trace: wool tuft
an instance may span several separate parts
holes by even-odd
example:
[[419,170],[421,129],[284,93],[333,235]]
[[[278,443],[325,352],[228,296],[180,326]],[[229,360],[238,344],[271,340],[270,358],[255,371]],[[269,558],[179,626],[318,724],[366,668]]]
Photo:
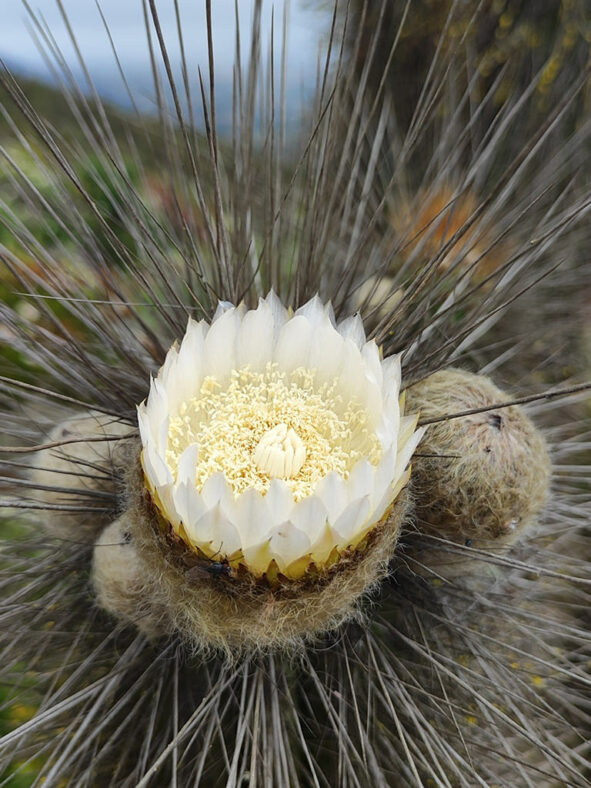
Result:
[[385,576],[409,505],[408,495],[403,491],[386,517],[355,550],[343,555],[328,569],[309,573],[299,580],[278,579],[272,584],[257,581],[246,572],[229,575],[212,573],[212,561],[204,557],[200,559],[176,538],[160,518],[145,488],[135,447],[136,462],[130,461],[127,479],[127,510],[121,518],[107,528],[96,542],[93,567],[93,582],[98,604],[121,620],[134,623],[147,634],[179,635],[192,652],[220,651],[232,660],[241,654],[274,650],[296,650],[317,635],[331,631],[344,621],[362,615],[360,599],[371,592]]
[[[470,550],[500,551],[515,542],[545,505],[548,493],[551,467],[544,438],[520,406],[512,406],[430,424],[413,460],[412,485],[415,501],[417,529],[419,533],[447,540],[451,545],[424,540],[428,547],[416,554],[418,571],[433,572],[449,577],[463,574],[474,557]],[[420,411],[422,420],[494,405],[510,400],[510,396],[495,386],[489,378],[453,368],[437,372],[406,391],[406,404],[413,412]]]
[[61,444],[39,451],[36,456],[31,479],[37,488],[36,497],[40,502],[49,506],[41,522],[48,535],[61,539],[94,541],[100,530],[112,520],[122,488],[121,481],[126,454],[125,447],[130,436],[135,437],[136,433],[132,425],[95,411],[77,414],[56,426],[48,436],[47,444]]

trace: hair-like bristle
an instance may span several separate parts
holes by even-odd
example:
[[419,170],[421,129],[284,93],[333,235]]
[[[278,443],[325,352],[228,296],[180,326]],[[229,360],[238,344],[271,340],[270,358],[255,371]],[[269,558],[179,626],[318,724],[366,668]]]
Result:
[[[144,0],[145,30],[151,54],[157,115],[118,113],[102,102],[78,52],[86,83],[82,91],[44,22],[30,11],[32,28],[61,85],[63,124],[56,129],[27,93],[30,88],[3,67],[3,195],[0,200],[1,320],[0,387],[4,429],[0,455],[4,542],[0,556],[0,672],[3,712],[16,725],[0,739],[0,773],[6,783],[28,775],[34,785],[575,786],[591,784],[590,637],[591,546],[589,533],[591,424],[585,381],[589,379],[589,142],[589,27],[571,10],[585,4],[544,0],[544,8],[562,9],[558,31],[526,57],[516,43],[521,35],[538,33],[533,3],[517,3],[524,16],[501,22],[494,3],[391,3],[387,0],[335,1],[314,97],[296,129],[287,129],[283,74],[272,67],[286,37],[265,55],[261,34],[262,1],[254,0],[252,35],[246,42],[237,35],[232,139],[218,133],[215,99],[215,37],[208,0],[209,77],[192,76],[183,52],[192,32],[183,27],[176,2],[182,64],[180,79],[171,66],[155,0]],[[97,607],[90,576],[96,530],[117,519],[126,505],[116,453],[68,450],[80,437],[62,425],[83,415],[118,427],[99,441],[137,435],[136,409],[171,344],[182,337],[189,316],[211,319],[220,299],[253,305],[272,288],[294,309],[317,292],[342,316],[358,309],[387,354],[404,350],[403,385],[407,387],[452,364],[492,376],[513,400],[528,399],[528,414],[544,433],[553,466],[550,498],[537,523],[509,553],[463,545],[459,553],[486,566],[487,581],[469,574],[443,577],[401,546],[364,615],[292,654],[276,652],[234,660],[191,653],[176,637],[149,638]],[[510,30],[510,49],[493,48],[488,24]],[[77,539],[53,526],[62,516],[81,525]],[[455,541],[426,534],[437,551],[459,552]]]

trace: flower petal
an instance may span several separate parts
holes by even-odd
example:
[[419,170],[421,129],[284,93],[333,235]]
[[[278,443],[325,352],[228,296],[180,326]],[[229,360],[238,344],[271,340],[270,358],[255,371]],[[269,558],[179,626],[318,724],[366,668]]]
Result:
[[206,513],[206,506],[202,497],[196,489],[193,481],[179,483],[173,490],[172,494],[174,507],[183,526],[188,535],[192,532],[200,518]]
[[229,374],[231,370],[236,368],[236,351],[235,347],[237,334],[240,323],[240,315],[236,309],[223,312],[210,328],[205,339],[204,356],[204,369],[207,375],[213,376],[220,380],[224,380]]
[[367,378],[377,385],[381,390],[383,383],[383,376],[382,363],[380,357],[380,352],[378,347],[373,339],[364,345],[361,350],[361,354],[366,366],[365,374]]
[[311,549],[311,543],[309,537],[289,521],[279,526],[275,527],[271,532],[270,537],[270,550],[281,572],[285,572],[287,566],[303,556],[309,554]]
[[236,347],[236,360],[237,368],[248,366],[255,371],[262,371],[272,357],[273,349],[275,322],[274,316],[271,306],[261,299],[257,309],[247,312],[243,319],[237,336]]
[[352,469],[346,481],[347,487],[348,501],[351,502],[361,497],[373,488],[373,482],[375,471],[375,467],[366,459],[361,459]]
[[241,550],[241,542],[238,530],[228,519],[222,509],[221,505],[217,504],[206,512],[191,528],[188,534],[198,547],[205,550],[211,558],[222,558],[233,554]]
[[212,508],[220,502],[227,499],[229,491],[227,483],[224,474],[220,472],[212,475],[206,479],[201,490],[201,495],[207,508]]
[[364,403],[366,399],[367,386],[367,382],[365,378],[365,369],[359,349],[352,340],[346,338],[343,348],[343,362],[342,371],[339,377],[338,384],[338,389],[348,400],[355,400],[360,403]]
[[270,309],[273,316],[274,325],[273,336],[273,341],[275,345],[281,327],[288,321],[288,311],[283,305],[278,297],[272,289],[264,300]]
[[313,543],[311,553],[311,560],[321,566],[326,562],[335,548],[337,540],[334,531],[327,521],[318,534],[316,539]]
[[295,316],[303,316],[311,323],[314,328],[318,327],[322,323],[323,323],[328,313],[329,305],[325,305],[319,297],[317,293],[316,295],[302,306],[295,311]]
[[177,407],[189,400],[197,394],[203,377],[204,346],[208,327],[205,321],[196,322],[190,318],[188,322],[187,330],[179,348],[175,379],[175,384],[177,391]]
[[315,330],[315,340],[311,346],[308,363],[310,368],[318,370],[318,379],[320,383],[332,381],[340,375],[344,359],[344,340],[327,319]]
[[245,549],[261,543],[264,539],[268,539],[272,529],[276,522],[272,520],[269,509],[259,491],[254,489],[249,489],[233,501],[226,502],[225,509],[231,516],[232,520],[236,525],[241,537],[241,548]]
[[337,325],[337,329],[343,338],[353,341],[357,348],[361,350],[366,341],[366,337],[363,323],[358,313],[345,319]]
[[393,485],[389,485],[383,494],[382,499],[377,501],[374,512],[373,511],[371,517],[367,526],[371,527],[377,522],[382,519],[408,482],[411,474],[410,467],[408,467]]
[[268,489],[264,497],[264,500],[269,510],[273,523],[280,523],[290,519],[292,509],[295,505],[293,494],[290,487],[285,481],[278,479],[272,479]]
[[226,313],[231,310],[235,310],[236,308],[231,302],[227,301],[219,301],[212,319],[212,324],[217,321],[220,317]]
[[398,453],[394,477],[396,480],[401,475],[410,461],[411,457],[424,434],[426,428],[420,428],[408,439],[402,448]]
[[250,572],[257,576],[263,575],[267,570],[273,558],[270,546],[270,539],[267,539],[260,543],[243,549],[243,553],[244,561]]
[[337,547],[346,548],[354,539],[356,535],[362,528],[370,512],[370,503],[369,496],[367,495],[350,503],[332,527],[333,531],[338,535]]
[[328,519],[328,512],[322,500],[318,496],[314,495],[297,502],[292,511],[291,521],[297,529],[307,534],[313,545],[324,530],[324,526]]
[[182,483],[187,483],[195,486],[196,472],[196,467],[199,450],[199,444],[193,443],[186,448],[179,457],[176,480],[177,484]]
[[169,483],[155,487],[155,497],[159,502],[159,506],[163,508],[167,513],[168,519],[172,526],[176,530],[180,524],[180,518],[176,509],[173,498],[173,488]]
[[152,443],[149,443],[144,446],[142,453],[142,461],[145,473],[154,488],[158,487],[162,485],[172,484],[173,480],[172,475],[168,467]]
[[279,363],[281,368],[286,371],[292,371],[297,368],[306,366],[308,360],[313,339],[313,328],[310,322],[304,317],[300,315],[292,317],[280,330],[273,356],[273,360]]
[[338,474],[334,470],[319,481],[314,490],[315,496],[319,497],[327,511],[329,523],[334,523],[342,513],[348,502],[348,486],[346,481]]
[[397,398],[399,393],[401,384],[401,362],[402,354],[397,354],[384,359],[381,363],[383,379],[384,394],[395,389]]

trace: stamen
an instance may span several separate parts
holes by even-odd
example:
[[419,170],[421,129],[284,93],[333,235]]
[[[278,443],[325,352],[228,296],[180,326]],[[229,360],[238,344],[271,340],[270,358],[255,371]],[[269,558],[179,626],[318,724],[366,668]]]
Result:
[[196,484],[198,491],[212,474],[222,472],[236,496],[253,487],[265,495],[272,478],[284,479],[291,488],[296,501],[310,494],[317,483],[332,470],[345,479],[358,460],[366,456],[376,466],[381,458],[381,448],[375,433],[368,426],[368,414],[356,400],[345,400],[336,390],[336,383],[317,383],[315,370],[299,368],[290,372],[281,371],[276,363],[269,363],[261,373],[245,368],[232,371],[229,382],[223,383],[212,377],[205,378],[197,396],[181,405],[179,412],[169,423],[166,461],[175,479],[181,453],[190,445],[197,444]]

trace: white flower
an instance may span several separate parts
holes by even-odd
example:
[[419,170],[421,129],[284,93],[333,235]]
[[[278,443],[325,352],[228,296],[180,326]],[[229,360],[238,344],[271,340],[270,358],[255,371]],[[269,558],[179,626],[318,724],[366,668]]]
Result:
[[409,460],[423,432],[415,429],[417,418],[400,416],[400,356],[382,360],[375,341],[366,342],[362,321],[357,315],[336,325],[330,305],[324,306],[317,296],[291,315],[272,292],[253,310],[221,303],[211,324],[190,320],[180,347],[171,347],[146,400],[138,408],[144,474],[147,487],[162,516],[189,547],[209,558],[243,564],[255,577],[278,571],[290,578],[300,577],[314,564],[320,568],[335,561],[343,551],[354,549],[387,514],[409,477]]

